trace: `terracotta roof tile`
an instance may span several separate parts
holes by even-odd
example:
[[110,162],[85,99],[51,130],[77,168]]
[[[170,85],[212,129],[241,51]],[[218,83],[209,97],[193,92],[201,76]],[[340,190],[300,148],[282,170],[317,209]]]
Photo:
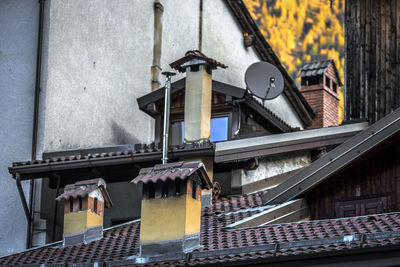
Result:
[[[266,259],[281,256],[301,255],[314,253],[393,245],[400,243],[400,213],[381,214],[359,217],[281,224],[232,230],[224,228],[229,224],[255,214],[268,207],[261,206],[261,193],[244,196],[236,196],[220,199],[211,207],[203,209],[202,214],[201,240],[202,248],[193,252],[188,265],[214,264],[259,259]],[[64,262],[77,263],[125,261],[128,257],[139,254],[139,221],[134,221],[104,231],[104,238],[86,245],[62,247],[60,243],[0,258],[0,265],[16,264],[60,263]],[[185,260],[177,260],[168,262],[162,261],[140,265],[127,261],[125,265],[140,266],[178,266],[185,265]],[[364,241],[360,241],[360,235],[365,236]],[[346,235],[349,242],[343,242]],[[279,244],[274,251],[275,243]]]
[[181,65],[193,59],[197,59],[202,60],[206,62],[210,65],[212,69],[216,69],[217,67],[226,68],[227,68],[227,66],[216,60],[208,57],[201,52],[197,50],[191,50],[186,52],[184,57],[181,58],[170,64],[170,67],[179,71],[180,72],[185,72],[186,68]]
[[164,164],[160,164],[153,166],[155,167],[141,169],[141,170],[138,176],[131,181],[136,184],[140,182],[144,184],[151,183],[155,183],[159,181],[166,182],[168,179],[173,181],[177,179],[184,180],[196,172],[198,172],[202,181],[202,188],[210,189],[212,186],[211,182],[205,170],[204,165],[201,161],[196,161],[194,162],[177,162]]
[[78,198],[78,197],[83,198],[87,196],[96,189],[100,190],[102,194],[104,199],[105,207],[109,208],[112,207],[112,202],[110,197],[106,189],[106,184],[104,180],[100,178],[96,178],[98,179],[94,179],[79,181],[73,184],[66,185],[63,193],[55,199],[58,201]]

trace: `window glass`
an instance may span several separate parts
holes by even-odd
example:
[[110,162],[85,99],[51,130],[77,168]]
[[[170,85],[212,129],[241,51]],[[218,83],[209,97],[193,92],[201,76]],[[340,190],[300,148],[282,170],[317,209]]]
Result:
[[228,117],[222,117],[218,118],[212,118],[211,121],[211,127],[210,140],[211,142],[222,141],[227,140],[228,134]]
[[[211,121],[211,125],[210,140],[211,142],[224,141],[228,139],[228,117],[219,117],[217,118],[212,118]],[[181,122],[181,136],[182,144],[184,141],[184,122]]]

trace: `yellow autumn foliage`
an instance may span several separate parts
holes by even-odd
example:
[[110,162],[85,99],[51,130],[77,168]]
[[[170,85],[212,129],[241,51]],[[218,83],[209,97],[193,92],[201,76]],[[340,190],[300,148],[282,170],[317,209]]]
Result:
[[[254,20],[258,23],[260,30],[279,58],[293,79],[299,84],[298,74],[301,66],[310,61],[330,58],[334,60],[342,82],[344,77],[344,47],[345,43],[344,34],[344,0],[333,0],[331,5],[331,0],[243,0],[249,10]],[[339,92],[340,99],[339,110],[339,124],[343,119],[343,112],[344,102],[342,89]]]

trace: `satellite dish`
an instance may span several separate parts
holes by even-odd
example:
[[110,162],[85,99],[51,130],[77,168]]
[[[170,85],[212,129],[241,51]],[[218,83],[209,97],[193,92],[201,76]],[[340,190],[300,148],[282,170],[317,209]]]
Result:
[[275,98],[280,95],[284,87],[284,80],[282,75],[280,71],[273,65],[267,62],[258,62],[249,66],[246,71],[245,76],[245,82],[249,91],[254,95],[264,100],[270,100]]

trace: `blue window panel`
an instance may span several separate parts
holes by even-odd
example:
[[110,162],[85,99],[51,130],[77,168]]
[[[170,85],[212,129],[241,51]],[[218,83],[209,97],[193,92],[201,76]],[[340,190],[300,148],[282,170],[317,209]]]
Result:
[[228,139],[228,117],[222,117],[218,118],[212,118],[211,121],[211,126],[210,141],[213,142],[220,141],[224,141]]
[[[210,140],[211,142],[224,141],[228,139],[228,117],[220,117],[218,118],[212,118],[211,121],[211,125]],[[184,121],[183,120],[181,124],[182,144],[184,141]]]

